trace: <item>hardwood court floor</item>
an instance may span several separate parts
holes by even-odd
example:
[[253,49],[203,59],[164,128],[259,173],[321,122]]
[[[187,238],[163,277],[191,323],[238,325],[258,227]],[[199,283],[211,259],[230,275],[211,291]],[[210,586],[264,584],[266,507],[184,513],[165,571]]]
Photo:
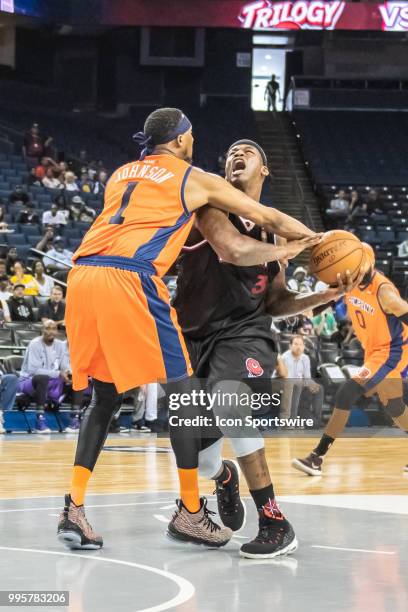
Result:
[[[407,441],[405,437],[383,438],[342,438],[335,442],[324,464],[324,476],[318,478],[306,476],[290,467],[291,458],[305,456],[314,448],[319,438],[275,438],[266,440],[267,456],[277,495],[380,494],[408,494],[408,474],[403,475],[403,468],[408,462]],[[76,438],[64,436],[1,436],[0,441],[0,498],[11,498],[35,496],[62,495],[67,491],[76,444]],[[131,434],[130,436],[109,436],[106,446],[131,447],[138,452],[103,451],[89,485],[89,493],[122,493],[138,491],[177,491],[178,487],[173,455],[165,451],[170,445],[168,439],[144,438]],[[213,491],[213,482],[201,480],[201,492],[208,494]],[[227,443],[224,452],[226,457],[233,457]],[[242,481],[242,493],[247,496],[248,490]]]

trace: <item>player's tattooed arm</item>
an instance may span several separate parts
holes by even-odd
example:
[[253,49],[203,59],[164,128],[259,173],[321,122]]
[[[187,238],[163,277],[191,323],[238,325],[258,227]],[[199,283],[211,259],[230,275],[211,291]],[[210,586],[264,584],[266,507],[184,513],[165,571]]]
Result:
[[386,314],[391,314],[401,318],[408,316],[408,302],[402,299],[395,287],[391,284],[385,283],[379,287],[378,294],[378,298],[380,306]]
[[194,211],[206,204],[227,212],[231,212],[246,218],[258,225],[263,227],[268,231],[292,240],[298,240],[304,238],[310,238],[310,247],[318,243],[321,235],[317,234],[295,219],[275,209],[267,207],[254,200],[241,191],[233,187],[226,181],[220,177],[193,168],[187,180],[185,187],[185,202],[189,211]]
[[282,244],[278,246],[262,242],[241,234],[227,217],[226,213],[206,205],[197,212],[196,225],[201,234],[208,242],[223,262],[241,266],[257,265],[273,261],[291,259],[309,246],[309,238],[291,242],[290,245]]

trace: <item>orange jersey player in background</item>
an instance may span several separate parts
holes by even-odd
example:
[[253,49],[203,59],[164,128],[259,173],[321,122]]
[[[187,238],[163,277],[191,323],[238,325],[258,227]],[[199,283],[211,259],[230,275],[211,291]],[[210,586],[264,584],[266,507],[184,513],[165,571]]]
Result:
[[345,295],[348,314],[357,337],[364,349],[364,363],[357,376],[343,383],[337,391],[335,407],[319,443],[312,453],[303,459],[293,459],[292,466],[312,476],[321,475],[322,458],[346,425],[351,408],[362,395],[370,396],[376,392],[385,410],[402,430],[408,432],[408,409],[405,405],[403,397],[403,382],[408,372],[408,302],[402,299],[397,289],[389,279],[375,269],[375,258],[373,249],[368,244],[363,243],[365,255],[364,274],[360,283]]
[[[125,165],[113,173],[106,188],[103,211],[91,227],[73,258],[75,265],[69,274],[66,311],[66,324],[71,360],[74,389],[80,390],[88,386],[88,376],[93,378],[94,396],[81,424],[70,492],[66,497],[58,528],[58,538],[70,548],[100,548],[103,539],[94,533],[85,518],[83,503],[87,484],[107,435],[110,423],[124,391],[147,383],[190,380],[191,369],[184,341],[162,277],[175,261],[193,225],[195,210],[206,204],[241,215],[273,232],[299,242],[299,252],[321,239],[301,223],[275,210],[261,205],[216,176],[205,173],[191,166],[193,147],[192,125],[179,109],[157,109],[146,119],[144,130],[135,137],[144,148],[139,160]],[[230,538],[230,532],[215,525],[209,516],[205,500],[199,498],[197,470],[198,462],[198,439],[187,435],[172,444],[176,455],[181,491],[179,514],[184,531],[181,537],[218,546],[225,544]],[[263,253],[259,252],[258,243],[253,241],[261,262],[274,260],[282,256],[278,247],[267,245]]]

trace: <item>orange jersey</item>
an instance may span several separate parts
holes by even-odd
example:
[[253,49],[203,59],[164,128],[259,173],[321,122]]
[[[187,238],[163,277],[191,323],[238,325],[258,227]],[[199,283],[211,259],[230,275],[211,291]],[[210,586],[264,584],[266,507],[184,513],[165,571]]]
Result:
[[395,315],[386,314],[381,307],[378,300],[378,292],[380,287],[385,284],[395,287],[384,275],[376,271],[370,285],[363,290],[356,287],[346,295],[346,303],[349,315],[356,335],[364,349],[366,358],[376,353],[388,354],[393,353],[398,354],[408,343],[408,327],[401,322]]
[[106,187],[104,201],[104,209],[85,236],[80,246],[74,255],[73,261],[81,264],[98,265],[89,258],[93,256],[103,256],[113,264],[117,262],[131,270],[133,261],[138,263],[138,268],[162,277],[175,261],[191,229],[193,222],[193,215],[187,210],[184,199],[184,185],[192,168],[188,163],[169,154],[147,156],[143,161],[131,162],[121,167],[113,173]]

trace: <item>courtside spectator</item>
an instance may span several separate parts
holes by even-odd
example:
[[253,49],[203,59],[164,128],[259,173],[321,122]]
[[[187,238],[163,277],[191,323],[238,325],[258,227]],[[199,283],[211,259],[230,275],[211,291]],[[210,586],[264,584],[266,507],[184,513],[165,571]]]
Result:
[[307,271],[304,267],[298,266],[294,271],[292,278],[289,279],[287,283],[288,288],[292,290],[292,291],[301,292],[305,291],[310,292],[311,290],[310,284],[312,280],[307,275]]
[[62,211],[58,209],[57,204],[53,203],[50,210],[45,211],[42,216],[42,226],[54,226],[58,227],[66,225],[67,221],[66,216]]
[[337,325],[335,317],[331,306],[324,311],[313,318],[312,320],[316,336],[331,337],[337,329]]
[[313,313],[311,310],[306,313],[304,313],[298,317],[298,321],[293,330],[297,334],[304,336],[314,335],[314,329],[312,321]]
[[5,433],[4,424],[3,411],[8,411],[13,409],[18,386],[18,377],[14,374],[8,374],[0,362],[0,434]]
[[37,211],[33,207],[32,202],[27,202],[21,210],[17,219],[17,223],[24,224],[39,224],[39,219]]
[[25,181],[25,183],[29,186],[40,186],[42,185],[41,181],[42,180],[37,177],[36,172],[36,168],[34,167],[30,169],[30,172]]
[[24,191],[22,186],[17,184],[14,190],[10,195],[9,198],[9,204],[27,204],[29,200],[30,199],[28,194]]
[[313,380],[311,374],[310,359],[305,353],[305,348],[304,341],[301,335],[295,335],[291,340],[290,349],[283,354],[282,358],[288,370],[288,378],[293,385],[291,415],[292,417],[296,417],[298,413],[300,401],[307,399],[312,408],[313,412],[320,424],[323,405],[323,387]]
[[37,408],[37,414],[36,429],[37,433],[49,433],[50,431],[46,424],[44,412],[48,401],[60,403],[64,389],[64,383],[71,383],[71,370],[66,342],[56,338],[58,332],[57,325],[54,321],[44,321],[42,336],[32,339],[26,350],[21,370],[18,392],[24,393],[35,401]]
[[45,303],[40,306],[39,313],[39,318],[43,323],[47,320],[51,320],[56,322],[58,326],[63,326],[65,317],[65,304],[63,300],[63,289],[57,285],[52,288],[51,293],[50,299]]
[[25,288],[24,295],[29,296],[27,295],[36,296],[39,294],[38,286],[35,279],[32,275],[27,273],[24,263],[20,260],[16,260],[14,267],[14,275],[10,279],[11,284],[15,286],[18,284],[22,284]]
[[13,288],[13,295],[9,298],[8,303],[11,319],[14,322],[33,322],[35,319],[33,311],[30,303],[25,299],[24,295],[25,287],[22,283],[17,283]]
[[402,243],[398,245],[398,257],[401,258],[408,258],[408,239],[407,239],[402,242]]
[[38,286],[39,296],[44,297],[50,297],[52,290],[54,286],[54,282],[53,278],[45,274],[43,262],[38,260],[34,265],[34,277]]

